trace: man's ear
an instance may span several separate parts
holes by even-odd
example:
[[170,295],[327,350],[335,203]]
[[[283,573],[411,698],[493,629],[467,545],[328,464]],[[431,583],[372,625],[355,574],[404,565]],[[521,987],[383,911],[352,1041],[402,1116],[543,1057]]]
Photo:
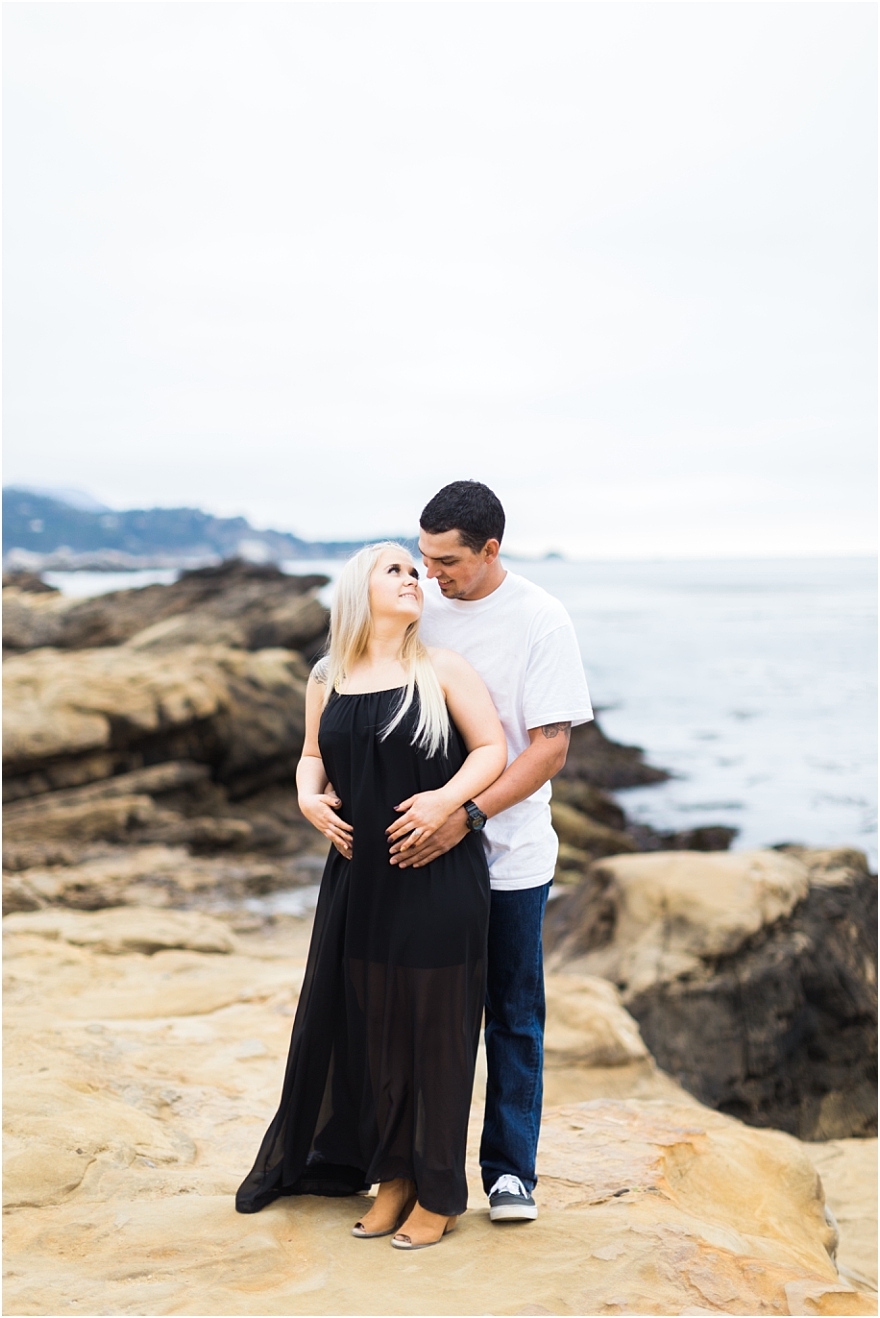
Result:
[[494,562],[497,558],[500,552],[500,542],[496,539],[489,539],[484,546],[483,551],[487,564]]

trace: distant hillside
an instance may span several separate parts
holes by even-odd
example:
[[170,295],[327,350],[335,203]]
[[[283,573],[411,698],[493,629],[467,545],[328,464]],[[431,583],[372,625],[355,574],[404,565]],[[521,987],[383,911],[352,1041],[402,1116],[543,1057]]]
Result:
[[244,517],[219,518],[193,508],[160,508],[120,511],[92,511],[26,488],[8,487],[3,489],[3,567],[39,570],[74,568],[111,569],[153,567],[195,567],[238,556],[255,561],[279,561],[295,558],[345,557],[363,542],[308,542],[288,533],[255,530]]

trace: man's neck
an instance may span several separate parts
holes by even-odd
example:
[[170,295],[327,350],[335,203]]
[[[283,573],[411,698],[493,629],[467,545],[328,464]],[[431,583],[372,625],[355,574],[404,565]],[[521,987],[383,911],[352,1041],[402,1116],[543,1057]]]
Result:
[[476,586],[473,591],[464,596],[458,597],[468,602],[473,602],[486,598],[499,588],[508,574],[506,569],[502,565],[500,559],[496,559]]

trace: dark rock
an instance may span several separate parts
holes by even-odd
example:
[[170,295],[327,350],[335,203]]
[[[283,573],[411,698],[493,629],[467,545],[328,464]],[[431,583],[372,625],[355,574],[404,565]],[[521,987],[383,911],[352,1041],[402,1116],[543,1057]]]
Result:
[[640,851],[682,850],[711,852],[728,850],[738,833],[736,828],[718,825],[707,825],[677,832],[660,832],[645,824],[630,824],[625,830]]
[[553,965],[561,965],[567,961],[606,946],[613,937],[617,919],[618,895],[612,876],[599,866],[590,868],[577,886],[547,905],[543,925],[543,942],[546,955],[554,954]]
[[20,570],[18,571],[4,572],[2,576],[2,589],[13,588],[26,593],[45,594],[59,594],[58,588],[47,584],[38,573]]
[[324,640],[329,615],[313,595],[329,579],[322,575],[288,576],[272,565],[231,560],[221,565],[182,573],[176,583],[123,590],[79,601],[51,614],[29,610],[21,596],[10,599],[15,606],[4,619],[4,647],[19,652],[43,645],[74,649],[115,646],[173,619],[164,630],[143,638],[144,645],[177,646],[193,643],[225,643],[252,650],[271,647],[294,648]]
[[637,851],[635,843],[624,833],[600,823],[578,810],[554,799],[551,803],[552,824],[560,843],[556,879],[560,882],[569,882],[580,879],[593,861],[606,857]]
[[162,795],[201,784],[210,779],[209,766],[188,761],[170,761],[95,781],[74,789],[33,796],[6,807],[4,817],[7,822],[23,819],[37,820],[56,809],[123,796],[145,794],[152,796]]
[[606,792],[582,780],[557,776],[553,781],[552,788],[553,800],[575,808],[592,819],[612,829],[623,831],[627,823],[624,811]]
[[[639,1023],[643,1038],[660,1066],[703,1102],[753,1125],[780,1128],[808,1141],[877,1134],[877,880],[864,872],[828,886],[816,881],[790,916],[763,930],[732,957],[717,959],[705,979],[665,983],[627,1001],[627,1008]],[[596,915],[595,936],[600,938],[609,917]]]
[[642,748],[622,745],[608,739],[595,720],[572,729],[570,744],[566,763],[555,781],[577,780],[595,787],[610,790],[646,785],[667,780],[670,776],[667,771],[649,766],[644,761]]

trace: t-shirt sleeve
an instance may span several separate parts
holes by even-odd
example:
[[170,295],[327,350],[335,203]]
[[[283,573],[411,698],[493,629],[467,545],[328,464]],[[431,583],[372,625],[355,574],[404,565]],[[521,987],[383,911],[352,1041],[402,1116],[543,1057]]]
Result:
[[570,621],[566,621],[532,646],[527,665],[524,690],[523,711],[527,728],[531,729],[555,722],[570,722],[575,726],[589,721],[594,718],[584,669],[574,629]]

